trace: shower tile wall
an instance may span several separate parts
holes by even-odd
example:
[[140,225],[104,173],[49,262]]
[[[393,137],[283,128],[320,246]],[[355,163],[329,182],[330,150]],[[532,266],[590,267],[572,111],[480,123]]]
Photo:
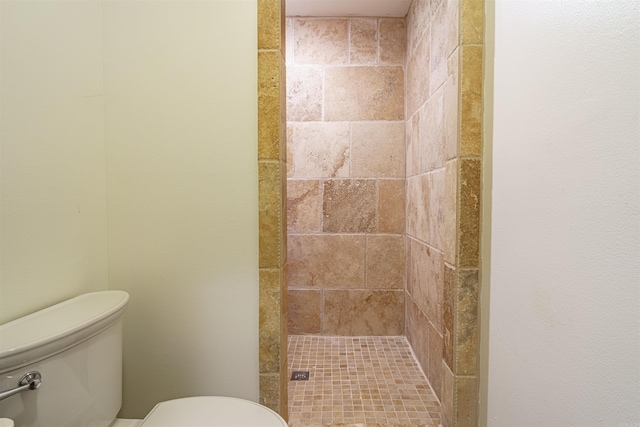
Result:
[[405,157],[404,70],[406,31],[404,18],[292,18],[287,20],[287,197],[289,334],[340,335],[350,336],[373,335],[402,335],[404,331],[405,277]]
[[406,335],[435,392],[442,403],[442,426],[476,426],[479,262],[482,134],[483,0],[413,0],[407,18],[406,106],[407,128],[407,252]]
[[407,18],[408,33],[407,42],[407,233],[407,336],[438,397],[442,398],[443,353],[449,354],[451,347],[450,339],[452,335],[448,305],[445,300],[445,290],[450,291],[450,278],[455,265],[458,116],[458,97],[457,2],[414,0]]

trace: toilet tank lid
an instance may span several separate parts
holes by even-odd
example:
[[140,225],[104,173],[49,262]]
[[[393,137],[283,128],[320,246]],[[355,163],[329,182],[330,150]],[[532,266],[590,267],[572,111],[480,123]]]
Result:
[[142,422],[139,427],[287,427],[287,423],[274,411],[257,403],[247,400],[236,398],[220,396],[199,396],[172,400],[158,403]]
[[0,326],[0,372],[4,372],[41,359],[85,340],[114,323],[123,313],[130,297],[127,292],[115,290],[86,293],[7,323]]

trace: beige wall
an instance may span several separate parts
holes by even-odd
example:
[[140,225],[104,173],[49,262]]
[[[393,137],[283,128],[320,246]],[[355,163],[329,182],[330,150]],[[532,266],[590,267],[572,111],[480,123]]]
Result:
[[107,289],[107,264],[104,149],[100,8],[98,2],[40,2],[2,1],[0,5],[2,50],[0,54],[1,91],[1,117],[0,270],[0,324],[82,293]]
[[402,335],[404,327],[404,191],[405,156],[403,63],[404,59],[405,19],[347,18],[292,18],[287,20],[288,240],[289,334],[353,335]]
[[125,320],[124,416],[142,417],[158,400],[200,394],[222,394],[258,400],[258,211],[257,142],[257,3],[250,1],[110,2],[51,1],[47,2],[1,1],[2,17],[2,247],[0,293],[0,321],[9,320],[84,292],[107,289],[107,274],[110,288],[127,290],[132,296]]
[[258,234],[256,1],[203,2],[195,1],[139,2],[108,1],[103,3],[105,72],[105,102],[110,288],[127,290],[132,298],[125,320],[123,417],[141,417],[160,400],[199,394],[220,394],[258,400]]

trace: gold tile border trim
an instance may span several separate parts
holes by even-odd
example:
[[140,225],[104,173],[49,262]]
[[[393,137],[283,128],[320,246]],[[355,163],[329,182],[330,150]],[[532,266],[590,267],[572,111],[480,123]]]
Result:
[[257,18],[258,34],[257,45],[258,67],[258,141],[256,161],[258,162],[259,252],[259,376],[260,382],[259,399],[260,403],[276,411],[284,418],[288,419],[287,360],[287,302],[285,269],[286,259],[286,161],[283,157],[286,142],[285,111],[286,90],[284,60],[284,0],[257,0]]

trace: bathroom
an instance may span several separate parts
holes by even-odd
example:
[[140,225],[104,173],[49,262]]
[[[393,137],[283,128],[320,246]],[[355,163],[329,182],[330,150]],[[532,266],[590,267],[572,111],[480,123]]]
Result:
[[[82,293],[111,288],[129,291],[132,300],[126,316],[123,417],[140,417],[158,401],[195,394],[233,395],[278,407],[286,406],[286,319],[284,211],[281,189],[285,182],[286,154],[278,139],[284,132],[279,106],[284,87],[280,78],[265,73],[284,69],[285,43],[279,42],[280,2],[228,1],[181,2],[55,1],[1,1],[2,37],[2,248],[0,295],[0,323]],[[519,302],[533,297],[532,319],[542,318],[542,329],[554,331],[553,344],[570,341],[569,350],[581,351],[568,322],[577,312],[598,315],[587,296],[609,301],[607,320],[586,343],[602,350],[594,362],[573,364],[569,353],[545,354],[546,336],[534,341],[540,368],[532,371],[508,356],[530,346],[509,335],[513,330],[538,330],[536,322],[511,317],[483,326],[515,344],[501,352],[501,340],[487,343],[510,369],[503,375],[485,357],[477,368],[488,373],[480,388],[479,418],[486,417],[486,398],[504,419],[519,419],[498,398],[505,399],[530,416],[530,402],[547,403],[579,384],[577,368],[595,370],[622,387],[622,392],[575,396],[584,415],[597,417],[603,407],[637,407],[632,398],[638,374],[600,367],[599,360],[616,361],[615,366],[633,366],[638,347],[612,325],[632,324],[637,311],[625,305],[638,291],[629,285],[607,291],[575,282],[568,274],[572,266],[597,269],[598,283],[606,283],[607,257],[586,263],[571,259],[561,266],[545,255],[555,249],[528,245],[494,224],[523,225],[512,219],[510,199],[527,205],[525,195],[501,183],[515,182],[509,159],[518,159],[505,142],[519,134],[507,124],[525,126],[529,111],[561,127],[569,141],[586,141],[569,133],[573,122],[559,124],[523,101],[522,110],[508,111],[512,92],[527,98],[531,91],[496,77],[492,99],[474,101],[494,104],[494,137],[491,156],[494,176],[491,271],[509,275],[492,278],[492,316],[510,308],[527,312],[531,308]],[[609,25],[569,2],[552,9],[558,20],[547,21],[532,2],[506,2],[487,2],[488,48],[496,46],[495,76],[515,75],[546,62],[538,42],[550,55],[578,41],[565,33],[569,27],[584,35],[582,24],[613,32]],[[530,285],[522,294],[511,294],[507,284],[517,279],[517,262],[495,246],[551,265],[544,278],[563,273],[570,284],[560,296],[545,286]],[[581,62],[581,56],[564,62],[575,90],[568,95],[542,78],[560,71],[544,69],[530,87],[570,107],[569,95],[580,97],[591,68],[616,77],[603,61]],[[617,151],[596,154],[629,173],[600,184],[599,193],[606,199],[609,189],[636,188],[637,169],[619,160],[637,158],[637,148],[628,143]],[[596,97],[613,111],[638,111],[633,92],[609,83]],[[547,222],[585,228],[594,225],[584,202],[572,199],[579,223],[557,215]],[[638,56],[621,56],[608,41],[589,38],[593,45],[611,49],[609,61],[628,71]],[[638,7],[629,1],[603,7],[604,16],[633,16]],[[555,184],[566,181],[570,171],[544,157],[538,167],[551,171]],[[517,210],[539,235],[560,240],[564,234],[540,229],[531,211]],[[637,23],[619,19],[613,21],[627,30],[627,50],[635,53]],[[560,376],[560,367],[571,373],[554,394],[540,381],[527,380]],[[638,272],[627,265],[614,264],[622,283],[634,283]],[[527,190],[561,193],[562,187],[531,179]],[[630,225],[630,233],[620,241],[627,253],[636,254],[637,230]],[[614,133],[626,141],[636,129],[620,118]],[[532,388],[524,397],[508,392],[517,381]],[[533,135],[524,135],[525,153],[537,153]],[[620,337],[616,345],[603,349],[598,337]],[[621,423],[638,421],[615,412],[605,414]],[[523,27],[540,36],[535,43],[517,30]],[[553,404],[549,416],[573,418]],[[614,216],[619,224],[633,224],[629,216]],[[475,376],[463,375],[456,384],[473,383]],[[538,27],[516,18],[526,13]],[[626,190],[634,207],[638,198]],[[611,101],[611,92],[626,102]],[[565,313],[557,309],[562,304],[572,309]],[[461,0],[461,7],[480,3]],[[266,109],[275,121],[258,113]],[[552,418],[538,424],[555,425]],[[601,135],[610,125],[601,124]],[[499,325],[514,325],[506,331]]]

